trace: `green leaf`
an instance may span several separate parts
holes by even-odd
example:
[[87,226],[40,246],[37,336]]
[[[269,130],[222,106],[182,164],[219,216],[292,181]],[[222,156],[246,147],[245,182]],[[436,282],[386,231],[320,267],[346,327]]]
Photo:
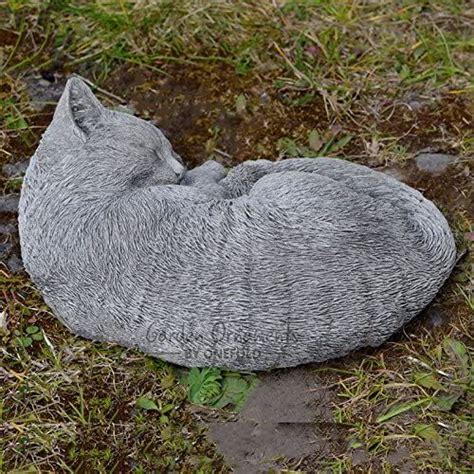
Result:
[[404,80],[410,77],[411,73],[409,67],[405,64],[403,64],[399,72],[400,77],[403,81]]
[[248,385],[246,381],[242,378],[226,377],[223,382],[222,393],[221,397],[213,404],[214,407],[219,408],[223,408],[228,405],[232,404],[237,406],[242,400],[245,396],[248,389]]
[[13,116],[11,115],[6,117],[6,125],[8,129],[15,130],[19,130],[23,129],[28,128],[28,125],[26,121],[23,117],[19,116]]
[[352,137],[351,135],[346,135],[337,141],[331,148],[331,152],[335,152],[340,150],[343,148],[351,141]]
[[309,134],[308,140],[310,148],[315,151],[319,151],[321,148],[323,144],[322,140],[320,138],[319,134],[317,130],[313,129]]
[[335,140],[335,136],[332,136],[324,145],[320,153],[322,154],[320,155],[324,155],[334,150],[332,148]]
[[456,395],[452,394],[452,395],[441,396],[434,399],[435,405],[434,403],[434,408],[444,412],[450,412],[457,400],[459,399],[460,395]]
[[20,337],[22,338],[18,338],[18,340],[20,343],[24,348],[28,347],[32,345],[33,341],[30,337]]
[[203,405],[206,404],[221,394],[221,380],[222,378],[220,369],[214,368],[206,368],[201,370],[194,368],[190,370],[187,378],[187,382],[189,386],[189,399],[191,402]]
[[443,346],[445,351],[447,355],[454,359],[458,359],[463,367],[466,367],[468,364],[468,354],[466,346],[461,341],[454,339],[450,338],[446,338],[443,342]]
[[172,404],[165,404],[161,410],[160,409],[161,414],[165,414],[174,409],[176,407]]
[[427,399],[422,399],[417,401],[403,404],[399,404],[390,409],[387,413],[378,417],[376,421],[378,423],[382,423],[392,418],[405,412],[409,411],[418,406],[422,404],[426,403]]
[[257,377],[254,375],[249,375],[243,376],[242,374],[233,372],[228,372],[224,374],[222,386],[222,392],[220,397],[213,401],[212,406],[220,409],[232,405],[235,411],[239,411],[242,407],[246,399],[257,383]]
[[140,408],[146,410],[154,410],[159,411],[158,407],[154,401],[145,397],[140,397],[137,401],[136,405]]
[[298,146],[295,141],[289,138],[282,138],[278,140],[277,145],[277,149],[284,155],[286,155],[292,157],[300,156],[303,154],[301,150]]
[[159,419],[159,422],[162,424],[167,424],[169,422],[169,418],[165,415],[161,415]]
[[432,373],[426,372],[418,372],[414,374],[414,380],[416,384],[426,388],[436,389],[436,390],[444,388],[441,384],[435,377]]
[[438,433],[436,429],[433,425],[423,424],[418,424],[414,426],[414,434],[426,440],[431,441],[436,441],[440,438]]
[[33,334],[32,333],[31,338],[35,341],[39,341],[43,340],[43,336],[42,332],[37,333]]
[[40,331],[40,329],[39,327],[35,325],[30,325],[32,326],[28,326],[25,331],[26,331],[26,333],[31,335],[32,334],[36,333]]
[[235,106],[237,114],[242,115],[246,110],[247,101],[244,95],[243,96],[242,94],[238,96],[235,102]]
[[363,446],[363,443],[358,440],[351,440],[349,447],[352,449],[356,449],[359,448]]
[[252,68],[252,61],[250,58],[246,57],[242,57],[241,59],[240,57],[235,67],[236,73],[239,75],[244,75],[249,72]]

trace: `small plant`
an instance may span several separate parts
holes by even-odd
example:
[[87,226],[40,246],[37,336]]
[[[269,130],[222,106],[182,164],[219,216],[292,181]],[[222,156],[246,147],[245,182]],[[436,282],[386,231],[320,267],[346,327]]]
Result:
[[277,146],[281,156],[298,157],[311,157],[324,156],[341,151],[351,140],[352,136],[348,134],[345,134],[339,137],[339,133],[333,134],[325,134],[321,135],[316,128],[310,131],[308,138],[308,146],[298,144],[295,140],[288,138],[283,138],[278,141]]
[[25,348],[30,347],[34,341],[43,341],[43,334],[40,328],[36,325],[27,326],[23,334],[22,335],[19,331],[15,331],[17,336],[17,340],[18,344]]
[[136,406],[141,409],[147,411],[155,411],[159,412],[160,416],[159,421],[163,424],[167,424],[169,421],[169,416],[166,414],[172,411],[175,407],[173,404],[168,404],[162,405],[161,401],[158,401],[158,404],[153,401],[149,396],[143,396],[138,399],[136,403]]
[[15,178],[8,179],[5,184],[5,186],[7,193],[19,193],[21,189],[23,181],[23,177],[13,177]]
[[[407,358],[411,365],[405,368],[403,372],[397,372],[385,366],[383,357],[370,358],[363,361],[361,366],[350,372],[340,373],[346,378],[339,382],[340,391],[339,395],[343,401],[334,408],[333,413],[335,421],[350,426],[350,447],[364,449],[373,457],[389,451],[391,442],[396,439],[404,439],[413,444],[421,441],[426,443],[425,448],[431,452],[432,459],[414,459],[422,465],[433,460],[451,473],[463,451],[463,445],[467,446],[472,443],[472,426],[470,412],[470,399],[474,382],[472,367],[472,352],[466,344],[458,339],[447,337],[435,347],[423,346]],[[350,460],[346,456],[340,460]]]
[[188,387],[188,399],[193,403],[204,405],[219,409],[231,406],[237,411],[241,409],[248,395],[255,385],[256,379],[256,375],[245,375],[238,373],[227,371],[222,371],[216,368],[206,368],[202,369],[192,368],[189,373],[186,380]]
[[0,109],[2,112],[5,123],[6,128],[10,130],[20,130],[28,128],[28,124],[25,119],[23,115],[15,103],[11,98],[9,98],[4,100],[0,100]]

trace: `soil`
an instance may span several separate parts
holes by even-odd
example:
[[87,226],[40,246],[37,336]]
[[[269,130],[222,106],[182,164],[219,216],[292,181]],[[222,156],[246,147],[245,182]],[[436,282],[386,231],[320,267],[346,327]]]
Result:
[[[291,91],[276,93],[260,83],[238,77],[225,67],[206,69],[180,66],[168,69],[168,76],[162,77],[138,68],[123,67],[111,76],[101,88],[118,96],[142,117],[153,120],[169,137],[175,148],[190,168],[212,157],[228,167],[248,159],[262,158],[281,159],[278,140],[282,138],[305,139],[310,129],[341,131],[353,134],[355,138],[340,154],[393,175],[422,192],[440,206],[452,223],[455,213],[461,212],[471,220],[474,216],[472,189],[472,160],[457,158],[456,137],[469,132],[470,114],[468,104],[458,97],[417,98],[408,105],[401,101],[381,99],[369,110],[366,103],[354,106],[354,117],[342,116],[339,123],[329,123],[322,98],[317,96],[304,105],[292,105],[296,96]],[[314,370],[315,365],[297,369],[261,374],[258,386],[237,418],[209,421],[209,435],[237,472],[255,472],[285,466],[282,456],[294,460],[293,466],[313,468],[325,457],[343,452],[348,448],[344,426],[331,421],[331,403],[335,397]],[[419,170],[413,159],[405,163],[381,161],[366,154],[363,139],[369,128],[387,136],[401,137],[399,142],[414,154],[421,151],[442,152],[455,156],[442,173],[435,174]],[[2,171],[0,182],[4,197],[0,197],[0,261],[13,273],[22,271],[18,266],[19,250],[15,204],[19,188],[11,189],[11,179]],[[4,147],[9,154],[0,158],[0,165],[19,163],[32,154],[40,135],[51,119],[53,106],[40,104],[30,121],[34,135],[21,138],[8,135]],[[454,313],[465,310],[444,301],[442,292],[435,302],[403,332],[395,336],[394,340],[405,338],[411,330],[439,329]],[[55,98],[64,78],[57,74],[51,82],[41,77],[27,79],[32,102],[48,101],[48,82]],[[347,360],[376,351],[370,348],[335,363],[343,367]],[[393,453],[393,463],[403,465],[407,453]],[[366,462],[364,454],[354,451],[354,463],[364,466]],[[117,100],[99,93],[100,98],[109,105],[118,106]],[[236,107],[236,100],[241,95],[245,96],[245,107]],[[12,259],[16,261],[18,267],[12,268]],[[439,130],[446,132],[443,140]],[[40,98],[34,96],[40,90]]]
[[261,472],[284,467],[278,459],[284,457],[302,462],[311,458],[325,459],[329,456],[340,454],[345,448],[346,431],[343,425],[334,425],[329,405],[334,396],[329,390],[324,388],[321,381],[310,367],[281,370],[260,374],[258,384],[247,400],[237,419],[209,422],[209,435],[230,464],[236,473]]
[[[131,103],[140,115],[154,120],[170,139],[176,149],[190,167],[200,164],[212,154],[225,165],[232,165],[249,159],[264,158],[276,158],[278,154],[276,147],[278,139],[292,135],[295,129],[323,127],[328,124],[321,98],[306,107],[288,108],[283,96],[278,97],[263,86],[237,77],[234,72],[226,67],[215,70],[187,69],[179,68],[171,69],[168,77],[156,79],[150,72],[137,69],[125,69],[110,77],[107,87]],[[243,94],[246,98],[245,110],[236,110],[236,99]]]

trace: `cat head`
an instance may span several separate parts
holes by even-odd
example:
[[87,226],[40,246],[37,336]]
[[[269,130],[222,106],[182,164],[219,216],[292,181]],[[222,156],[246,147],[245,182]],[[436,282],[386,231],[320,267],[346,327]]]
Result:
[[161,131],[148,122],[128,114],[107,109],[99,102],[86,84],[80,78],[72,77],[67,83],[54,115],[53,120],[44,135],[39,150],[39,154],[51,168],[56,179],[70,181],[71,187],[78,186],[84,191],[101,189],[105,191],[116,192],[157,185],[175,184],[179,182],[185,171],[181,158],[174,152],[170,143]]

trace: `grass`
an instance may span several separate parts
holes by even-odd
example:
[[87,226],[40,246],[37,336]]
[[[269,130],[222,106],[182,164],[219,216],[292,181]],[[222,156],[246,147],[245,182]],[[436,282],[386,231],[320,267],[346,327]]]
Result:
[[[110,86],[128,70],[149,71],[143,89],[158,88],[163,80],[187,87],[159,98],[169,110],[184,108],[196,98],[189,91],[199,83],[204,113],[197,115],[189,108],[193,123],[182,122],[185,138],[175,131],[177,145],[193,163],[211,156],[225,157],[229,165],[246,158],[330,154],[376,166],[391,164],[410,167],[415,153],[426,147],[460,155],[468,171],[474,151],[469,118],[472,96],[472,11],[468,2],[454,0],[373,2],[333,0],[269,1],[168,1],[102,2],[12,0],[0,2],[0,164],[12,163],[31,155],[51,117],[52,107],[37,110],[30,101],[26,79],[33,73],[49,76],[78,72],[114,95],[101,95],[111,106],[128,93],[127,81]],[[121,472],[226,472],[228,468],[205,436],[204,429],[189,409],[190,402],[220,406],[225,402],[239,404],[253,381],[251,376],[198,371],[181,378],[174,366],[113,345],[95,344],[72,336],[53,316],[24,274],[14,275],[0,263],[2,321],[0,359],[0,471]],[[410,469],[425,472],[467,472],[472,464],[472,357],[473,266],[469,256],[460,262],[453,277],[436,303],[447,316],[445,325],[428,331],[425,325],[412,323],[398,339],[381,348],[320,366],[315,370],[334,391],[333,418],[349,430],[347,451],[307,470],[393,472],[397,469],[389,457],[405,446]],[[415,183],[440,203],[461,237],[472,231],[468,182],[461,169],[457,175]],[[20,191],[21,178],[0,175],[2,194]],[[148,99],[137,106],[138,113],[153,118],[155,112]],[[138,100],[142,89],[135,87],[132,98]],[[217,96],[223,108],[213,110]],[[14,221],[6,215],[1,224]]]
[[[8,329],[2,336],[0,376],[2,445],[3,463],[0,470],[12,471],[111,472],[147,472],[171,469],[187,472],[205,471],[210,464],[218,471],[223,464],[203,436],[202,429],[184,408],[188,391],[178,383],[174,368],[165,363],[113,345],[95,344],[72,337],[65,328],[54,319],[38,294],[23,277],[12,277],[1,273],[7,299]],[[156,404],[157,410],[149,410],[142,400],[148,400]],[[41,337],[29,338],[38,334],[34,327],[39,328]]]
[[[392,344],[390,356],[382,352],[343,369],[327,369],[336,374],[339,401],[335,404],[334,416],[337,421],[350,427],[350,450],[364,450],[371,459],[384,459],[390,452],[409,447],[412,458],[416,459],[417,467],[421,472],[467,472],[472,464],[473,423],[472,404],[474,381],[472,370],[472,351],[462,341],[446,336],[437,342],[427,333],[410,343],[405,342]],[[452,328],[451,332],[464,335],[469,334],[469,327]],[[336,461],[351,465],[351,451]]]
[[[280,85],[322,92],[331,106],[344,111],[357,91],[371,92],[381,87],[385,89],[406,85],[414,87],[421,82],[423,87],[448,85],[456,91],[470,88],[466,57],[474,45],[469,30],[470,17],[463,7],[463,2],[450,1],[436,2],[403,1],[383,4],[346,1],[296,1],[280,2],[280,8],[272,2],[243,1],[239,2],[180,1],[142,2],[75,2],[57,0],[46,2],[7,1],[7,27],[18,31],[16,49],[10,49],[4,68],[6,73],[12,73],[34,63],[36,67],[47,68],[60,61],[66,69],[94,59],[96,79],[104,78],[119,60],[140,64],[157,72],[165,63],[196,64],[219,62],[233,65],[237,74],[254,74],[271,76]],[[16,54],[27,49],[34,42],[33,53],[18,60]]]

